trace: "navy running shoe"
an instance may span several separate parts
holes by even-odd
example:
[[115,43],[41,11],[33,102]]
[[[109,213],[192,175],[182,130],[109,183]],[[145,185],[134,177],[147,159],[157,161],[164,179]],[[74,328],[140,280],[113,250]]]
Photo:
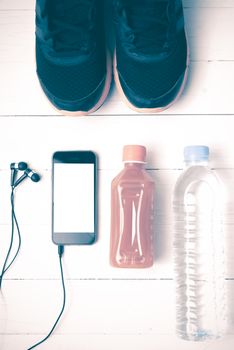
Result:
[[104,29],[104,0],[36,0],[36,56],[37,72],[40,83],[44,92],[50,101],[62,114],[83,115],[91,113],[98,109],[104,101],[109,91],[111,80],[111,62],[106,52]]
[[130,107],[139,112],[150,113],[159,112],[169,107],[181,94],[185,85],[188,69],[188,53],[187,44],[184,26],[184,20],[182,0],[113,0],[113,5],[115,22],[116,40],[116,49],[114,61],[114,69],[115,81],[118,89],[125,101]]

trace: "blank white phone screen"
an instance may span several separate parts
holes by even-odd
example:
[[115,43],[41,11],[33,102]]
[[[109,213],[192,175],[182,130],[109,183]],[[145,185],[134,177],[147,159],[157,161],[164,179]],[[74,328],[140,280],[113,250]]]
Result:
[[74,233],[85,232],[90,233],[94,232],[94,164],[54,163],[54,211],[53,215],[54,225],[54,232],[67,233]]

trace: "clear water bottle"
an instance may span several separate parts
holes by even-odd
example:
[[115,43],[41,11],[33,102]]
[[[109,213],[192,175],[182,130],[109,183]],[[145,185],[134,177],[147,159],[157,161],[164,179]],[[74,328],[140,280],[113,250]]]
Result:
[[223,223],[224,195],[224,188],[217,176],[208,166],[209,154],[209,148],[205,146],[189,146],[184,149],[184,157],[186,168],[179,178],[175,187],[173,200],[174,218],[174,253],[176,296],[176,331],[181,338],[194,341],[201,341],[218,338],[225,332],[226,323],[225,300],[224,255]]

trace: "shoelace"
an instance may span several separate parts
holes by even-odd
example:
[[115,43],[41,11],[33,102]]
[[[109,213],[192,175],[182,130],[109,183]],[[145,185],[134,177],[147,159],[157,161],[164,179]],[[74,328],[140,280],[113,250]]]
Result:
[[90,32],[93,30],[95,22],[94,18],[95,16],[95,11],[94,0],[42,0],[37,2],[36,20],[37,34],[41,41],[49,48],[60,53],[64,53],[82,51],[86,52],[92,43],[90,39]]
[[125,29],[125,33],[127,34],[127,41],[142,51],[150,52],[161,51],[163,47],[165,50],[173,39],[172,20],[173,13],[175,13],[172,0],[164,0],[152,1],[152,5],[147,4],[143,1],[121,0],[117,2],[117,15]]

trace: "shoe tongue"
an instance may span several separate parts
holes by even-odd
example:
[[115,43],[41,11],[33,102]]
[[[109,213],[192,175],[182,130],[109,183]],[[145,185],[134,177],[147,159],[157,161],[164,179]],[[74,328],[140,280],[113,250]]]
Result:
[[90,3],[91,5],[90,1],[68,0],[57,0],[53,2],[55,3],[52,7],[52,11],[54,11],[54,15],[56,19],[56,16],[63,17],[65,20],[70,18],[77,17],[78,22],[81,18],[86,19],[87,19],[87,8],[88,10]]
[[167,18],[167,4],[164,0],[163,2],[159,1],[161,2],[157,2],[157,6],[146,6],[146,4],[141,2],[138,6],[134,6],[130,9],[129,7],[129,14],[131,22],[133,26],[133,28],[144,28],[149,27],[153,25],[157,26],[159,22],[160,19]]
[[155,52],[155,47],[159,49],[164,45],[164,40],[166,40],[169,19],[168,18],[168,0],[160,0],[156,1],[148,0],[144,1],[140,0],[124,0],[126,4],[126,10],[129,26],[137,33],[137,37],[138,43],[142,42],[144,49],[149,50]]
[[136,7],[140,6],[144,7],[157,8],[160,3],[167,3],[171,0],[121,0],[122,4],[126,6]]
[[67,48],[71,48],[72,51],[78,49],[79,49],[79,45],[82,45],[83,37],[82,32],[87,33],[89,24],[89,7],[90,1],[68,0],[57,0],[51,2],[50,12],[49,16],[50,18],[50,22],[51,30],[57,32],[57,39],[55,42],[55,49],[59,51],[67,50]]
[[131,5],[129,6],[136,5],[144,5],[142,6],[146,5],[148,6],[149,5],[154,5],[161,1],[169,1],[167,0],[119,0],[119,2],[125,5]]

